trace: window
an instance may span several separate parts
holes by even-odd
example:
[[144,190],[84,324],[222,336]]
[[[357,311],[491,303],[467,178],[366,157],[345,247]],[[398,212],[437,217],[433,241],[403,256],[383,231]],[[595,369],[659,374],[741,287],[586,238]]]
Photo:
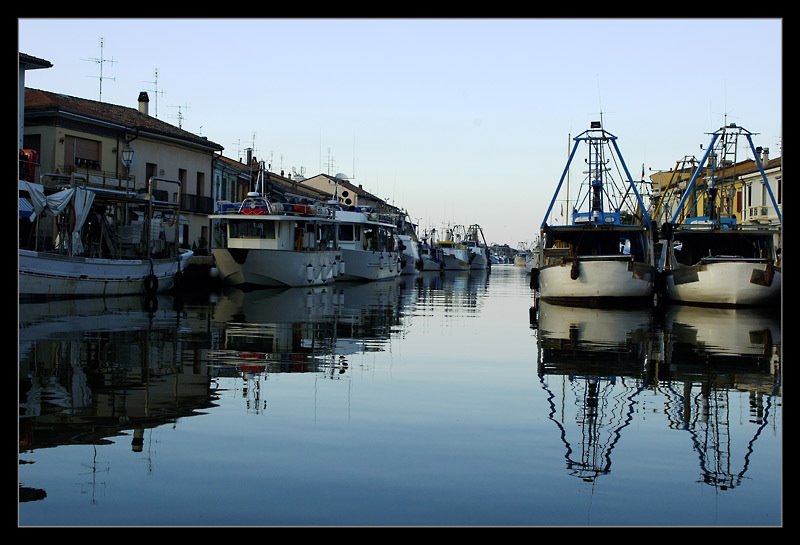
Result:
[[205,176],[203,172],[197,172],[197,176],[196,180],[197,184],[197,188],[196,195],[200,196],[204,196],[204,189]]
[[150,184],[149,183],[149,180],[157,175],[157,165],[152,163],[146,163],[146,183]]
[[342,241],[351,241],[355,240],[354,235],[354,225],[340,225],[339,228],[338,239]]
[[776,181],[777,191],[776,200],[777,204],[781,204],[782,192],[782,178],[777,178]]
[[72,136],[65,136],[64,149],[64,163],[65,167],[71,166],[84,169],[100,170],[101,142]]
[[186,186],[187,177],[187,173],[186,169],[179,169],[178,172],[178,179],[181,183],[181,186],[184,191],[184,192],[188,189]]
[[275,222],[271,221],[238,221],[230,223],[229,230],[229,234],[230,238],[258,238],[275,239]]

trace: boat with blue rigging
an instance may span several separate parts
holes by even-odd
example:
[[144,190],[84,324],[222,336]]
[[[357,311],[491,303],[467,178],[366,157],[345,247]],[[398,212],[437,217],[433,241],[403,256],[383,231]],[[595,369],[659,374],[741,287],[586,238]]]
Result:
[[[654,298],[655,267],[651,221],[639,191],[617,145],[617,137],[604,129],[601,122],[593,121],[588,129],[576,136],[568,160],[541,225],[536,252],[537,263],[531,267],[530,286],[541,300],[559,304],[589,306],[652,304]],[[583,145],[587,148],[586,170],[574,198],[570,198],[568,174],[577,150]],[[569,222],[559,225],[554,210],[557,202],[568,210]]]
[[[782,230],[782,215],[766,175],[759,151],[752,142],[753,133],[731,122],[714,132],[702,158],[685,188],[674,186],[666,188],[664,195],[682,193],[670,220],[661,225],[661,247],[657,264],[666,299],[679,303],[728,307],[779,305],[781,296],[781,264],[780,245]],[[731,206],[730,192],[744,175],[757,172],[763,192],[768,193],[777,221],[750,221],[739,223]],[[737,161],[736,152],[740,137],[745,137],[754,157],[752,161]]]

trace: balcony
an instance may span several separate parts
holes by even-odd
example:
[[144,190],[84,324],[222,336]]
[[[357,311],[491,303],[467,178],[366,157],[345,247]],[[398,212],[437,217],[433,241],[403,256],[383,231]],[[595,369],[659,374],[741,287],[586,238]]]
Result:
[[212,198],[208,197],[189,194],[183,194],[181,197],[181,210],[184,212],[203,214],[213,214],[214,202]]

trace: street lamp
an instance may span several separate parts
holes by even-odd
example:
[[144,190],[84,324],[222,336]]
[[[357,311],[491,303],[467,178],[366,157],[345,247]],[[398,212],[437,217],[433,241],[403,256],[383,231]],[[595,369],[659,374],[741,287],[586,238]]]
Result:
[[121,153],[121,160],[125,168],[126,180],[130,180],[130,167],[132,163],[134,155],[134,151],[126,142],[126,144]]

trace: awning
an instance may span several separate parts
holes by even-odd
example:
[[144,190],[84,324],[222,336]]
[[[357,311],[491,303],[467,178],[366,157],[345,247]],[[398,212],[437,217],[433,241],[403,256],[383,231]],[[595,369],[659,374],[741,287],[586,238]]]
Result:
[[18,206],[19,212],[19,219],[28,219],[32,213],[34,209],[32,203],[25,198],[19,197],[19,202]]

